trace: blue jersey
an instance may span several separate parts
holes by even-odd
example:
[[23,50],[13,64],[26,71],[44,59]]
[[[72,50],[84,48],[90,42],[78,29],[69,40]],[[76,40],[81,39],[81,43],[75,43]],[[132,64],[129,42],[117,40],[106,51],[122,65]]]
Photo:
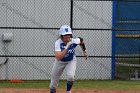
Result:
[[[66,54],[62,60],[60,61],[68,62],[66,61],[71,61],[75,55],[75,49],[78,44],[80,44],[80,39],[78,38],[72,38],[72,43],[70,47],[68,49]],[[65,49],[66,45],[61,39],[58,39],[55,43],[55,51],[63,51]]]

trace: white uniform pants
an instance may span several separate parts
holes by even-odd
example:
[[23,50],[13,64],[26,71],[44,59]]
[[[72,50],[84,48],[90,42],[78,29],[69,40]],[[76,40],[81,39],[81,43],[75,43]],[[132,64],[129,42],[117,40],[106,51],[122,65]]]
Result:
[[76,65],[77,61],[75,56],[72,61],[66,62],[59,61],[55,60],[52,70],[51,77],[50,89],[56,89],[58,85],[60,76],[62,75],[64,68],[66,70],[67,80],[68,81],[74,81],[75,72],[76,68]]

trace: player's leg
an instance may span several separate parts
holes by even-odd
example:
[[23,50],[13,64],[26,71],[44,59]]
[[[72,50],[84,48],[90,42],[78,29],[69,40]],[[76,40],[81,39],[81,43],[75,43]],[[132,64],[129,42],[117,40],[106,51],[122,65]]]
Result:
[[67,77],[67,92],[70,93],[72,93],[70,91],[73,85],[75,73],[77,60],[76,59],[75,57],[74,60],[73,60],[69,63],[68,63],[66,67]]
[[60,63],[60,62],[55,61],[52,69],[51,76],[50,90],[50,93],[56,93],[56,89],[58,85],[59,81],[59,79],[65,67],[65,65]]

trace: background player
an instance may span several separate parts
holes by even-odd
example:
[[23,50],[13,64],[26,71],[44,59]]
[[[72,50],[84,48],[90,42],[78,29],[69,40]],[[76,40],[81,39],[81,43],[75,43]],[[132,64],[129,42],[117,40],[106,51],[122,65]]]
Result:
[[64,69],[66,69],[67,81],[67,93],[71,93],[71,89],[73,84],[75,74],[77,59],[76,61],[75,49],[77,45],[80,45],[83,51],[84,55],[86,58],[86,60],[88,56],[87,55],[85,45],[82,38],[81,37],[75,38],[72,37],[72,33],[71,29],[68,25],[65,25],[61,26],[61,27],[59,31],[60,38],[55,42],[55,56],[56,58],[52,69],[51,78],[50,89],[50,93],[56,93],[56,91],[59,81],[59,79],[62,74]]

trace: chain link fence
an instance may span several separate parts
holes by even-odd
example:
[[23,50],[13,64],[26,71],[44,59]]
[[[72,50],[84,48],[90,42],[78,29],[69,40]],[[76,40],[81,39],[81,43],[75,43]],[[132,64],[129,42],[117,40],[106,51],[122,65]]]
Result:
[[[114,78],[113,73],[115,73],[115,78],[123,79],[127,79],[133,77],[135,69],[125,63],[135,62],[140,65],[139,53],[140,55],[140,50],[139,31],[137,31],[133,38],[125,37],[126,36],[125,32],[131,35],[135,29],[125,26],[126,23],[123,24],[124,20],[120,17],[121,21],[117,16],[116,27],[112,29],[113,10],[113,1],[84,0],[23,0],[0,0],[0,8],[1,12],[0,17],[1,22],[0,27],[0,34],[1,38],[0,45],[0,80],[22,79],[23,80],[49,80],[53,63],[55,58],[54,53],[54,43],[57,39],[59,37],[58,32],[60,26],[66,24],[70,25],[73,31],[73,37],[83,37],[85,41],[88,52],[89,57],[87,61],[85,61],[80,47],[77,47],[76,51],[77,59],[77,68],[76,72],[75,79],[83,79],[81,80],[90,79],[90,80],[97,79],[110,79]],[[66,79],[65,70],[64,73],[61,77],[61,79]],[[112,36],[112,31],[115,32],[115,37]],[[4,38],[5,35],[12,36],[7,38]],[[113,44],[115,39],[115,47],[113,47],[112,42]],[[134,23],[131,21],[130,25]],[[115,66],[111,64],[116,63]],[[133,31],[127,31],[131,29]],[[138,28],[135,30],[140,30]]]

